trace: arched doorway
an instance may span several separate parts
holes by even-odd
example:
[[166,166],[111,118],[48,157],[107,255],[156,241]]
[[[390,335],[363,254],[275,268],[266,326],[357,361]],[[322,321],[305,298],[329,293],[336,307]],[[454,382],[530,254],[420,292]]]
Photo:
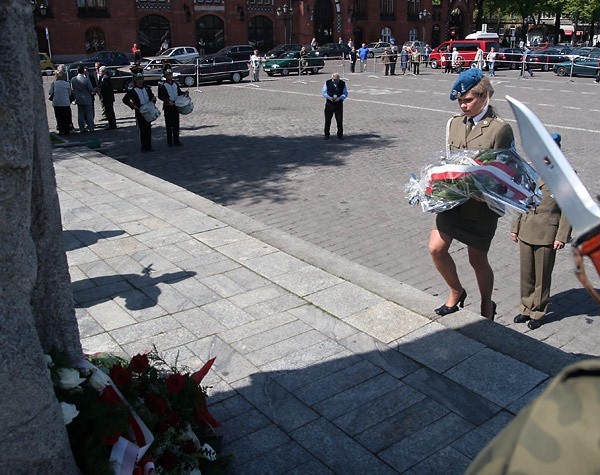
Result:
[[86,54],[91,54],[98,51],[105,50],[106,48],[105,34],[103,30],[99,28],[93,27],[86,30],[85,35],[85,44]]
[[214,53],[224,47],[224,23],[220,18],[214,15],[206,15],[199,18],[196,23],[196,40],[201,49],[203,48],[206,54]]
[[140,20],[139,29],[139,42],[138,46],[140,47],[142,56],[153,56],[161,49],[161,45],[164,39],[170,39],[170,24],[167,19],[159,15],[148,15]]
[[327,43],[333,42],[334,34],[333,23],[334,25],[334,16],[333,7],[330,0],[317,0],[314,9],[314,35],[319,45]]
[[448,25],[448,31],[449,39],[464,39],[463,15],[462,11],[458,8],[454,8],[451,12],[449,16]]
[[440,27],[438,24],[434,25],[433,26],[431,32],[431,42],[430,46],[433,48],[439,45],[441,41],[440,40]]
[[352,34],[354,45],[356,49],[360,48],[363,42],[365,42],[364,37],[363,29],[358,27],[353,29]]
[[248,23],[248,42],[260,51],[265,52],[273,48],[273,22],[268,18],[264,16],[253,16]]

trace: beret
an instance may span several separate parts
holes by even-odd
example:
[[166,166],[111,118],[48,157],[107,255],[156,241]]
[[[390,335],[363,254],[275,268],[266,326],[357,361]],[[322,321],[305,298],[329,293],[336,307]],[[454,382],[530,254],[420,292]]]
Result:
[[553,133],[549,135],[552,137],[552,138],[556,143],[560,148],[561,146],[561,135],[558,133]]
[[460,73],[450,92],[450,100],[455,100],[463,95],[480,82],[483,77],[483,72],[478,68],[470,68]]

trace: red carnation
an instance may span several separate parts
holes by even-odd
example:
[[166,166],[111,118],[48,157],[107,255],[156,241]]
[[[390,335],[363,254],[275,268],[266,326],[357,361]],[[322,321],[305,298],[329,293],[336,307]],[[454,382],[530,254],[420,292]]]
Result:
[[180,392],[184,389],[186,382],[184,377],[180,373],[176,373],[169,376],[165,381],[166,387],[168,392],[176,394]]
[[176,468],[177,464],[177,457],[175,453],[169,450],[165,450],[157,461],[158,465],[162,467],[166,471],[172,470]]
[[148,394],[145,399],[145,403],[148,408],[150,412],[158,416],[163,416],[167,412],[168,408],[167,404],[164,400],[153,394]]
[[132,376],[131,371],[127,368],[125,368],[119,364],[114,364],[109,371],[109,375],[113,381],[117,386],[123,386],[131,382]]
[[136,354],[131,360],[129,365],[129,369],[133,372],[138,373],[142,373],[149,365],[149,360],[146,354]]
[[182,452],[190,454],[196,453],[197,449],[195,444],[193,440],[188,440],[182,444],[181,447]]

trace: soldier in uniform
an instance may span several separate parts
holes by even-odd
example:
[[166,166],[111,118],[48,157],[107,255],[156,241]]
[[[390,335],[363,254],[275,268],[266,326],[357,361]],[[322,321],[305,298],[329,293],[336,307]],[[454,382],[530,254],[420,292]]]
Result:
[[158,89],[158,97],[163,103],[163,109],[168,146],[182,146],[179,135],[180,131],[180,114],[175,102],[180,95],[187,95],[187,92],[184,93],[177,82],[173,80],[173,72],[169,63],[163,68],[164,81],[159,82]]
[[[463,306],[467,293],[460,281],[454,261],[448,250],[455,238],[468,246],[469,261],[474,270],[481,297],[480,315],[493,321],[496,311],[496,306],[492,299],[494,276],[487,256],[490,245],[495,233],[499,216],[483,202],[471,198],[466,203],[436,215],[435,226],[430,235],[429,250],[436,268],[449,287],[450,293],[445,304],[434,310],[439,316],[456,312]],[[514,136],[510,125],[497,116],[496,112],[489,103],[494,91],[489,80],[485,77],[480,69],[474,68],[461,73],[452,88],[450,95],[450,100],[458,100],[462,113],[451,118],[447,125],[447,151],[468,150],[507,149],[513,146]]]
[[[520,279],[521,313],[514,318],[515,323],[527,323],[530,329],[534,330],[542,326],[542,320],[547,312],[551,285],[551,277],[555,261],[556,251],[563,248],[570,238],[571,227],[545,183],[540,178],[540,188],[542,192],[542,202],[535,209],[520,215],[513,223],[511,229],[511,240],[519,243],[520,253]],[[561,138],[559,134],[552,134],[554,140],[560,146]]]

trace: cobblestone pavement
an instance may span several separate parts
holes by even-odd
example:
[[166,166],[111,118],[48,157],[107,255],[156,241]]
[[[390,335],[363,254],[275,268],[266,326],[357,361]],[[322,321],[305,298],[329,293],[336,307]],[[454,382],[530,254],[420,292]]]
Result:
[[[282,231],[434,296],[440,302],[445,299],[445,286],[431,263],[426,244],[433,217],[407,205],[402,191],[409,175],[436,158],[444,146],[444,125],[458,107],[447,99],[454,77],[424,68],[420,76],[383,77],[380,71],[347,75],[350,98],[345,104],[345,141],[322,141],[323,106],[319,91],[331,71],[340,69],[337,63],[328,63],[325,74],[262,79],[258,84],[201,85],[201,91],[190,89],[196,110],[182,119],[182,148],[167,148],[162,117],[153,125],[154,154],[139,153],[132,113],[117,101],[118,130],[95,132],[109,156],[182,187]],[[509,94],[529,104],[551,131],[563,134],[563,150],[595,197],[600,190],[597,178],[599,131],[593,124],[598,123],[600,88],[589,79],[574,78],[572,82],[549,73],[538,73],[532,78],[520,79],[515,71],[499,71],[493,82],[496,92],[491,104],[517,129],[504,95]],[[570,250],[560,251],[555,268],[551,311],[545,326],[528,334],[566,352],[600,355],[600,308],[593,303],[574,276]],[[518,332],[529,332],[526,326],[511,323],[518,310],[518,250],[508,237],[510,218],[502,218],[489,257],[496,274],[494,296],[500,313],[497,322]],[[467,308],[477,313],[479,306],[476,283],[467,263],[465,247],[456,242],[452,248],[465,287],[468,291]]]

